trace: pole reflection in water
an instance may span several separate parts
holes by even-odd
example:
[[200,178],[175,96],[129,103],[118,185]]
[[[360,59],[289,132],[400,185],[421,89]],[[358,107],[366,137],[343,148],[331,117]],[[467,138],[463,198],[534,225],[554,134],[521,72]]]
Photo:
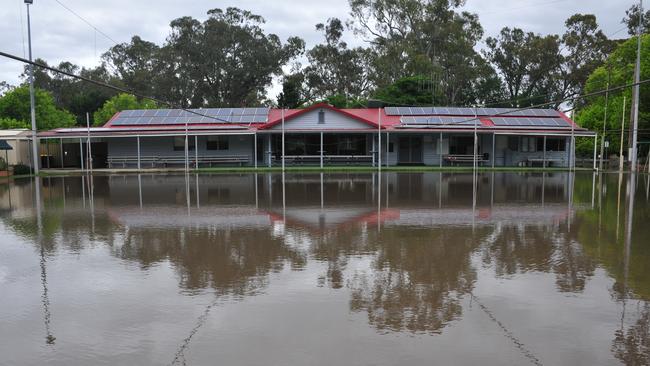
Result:
[[46,344],[50,345],[54,345],[56,339],[51,330],[51,320],[50,303],[48,291],[47,274],[47,260],[46,251],[44,243],[43,230],[43,224],[41,198],[41,187],[42,181],[40,177],[36,176],[34,179],[34,184],[35,192],[34,197],[37,231],[36,236],[36,240],[39,245],[40,251],[40,274],[42,289],[41,299],[42,303],[44,316],[45,338]]

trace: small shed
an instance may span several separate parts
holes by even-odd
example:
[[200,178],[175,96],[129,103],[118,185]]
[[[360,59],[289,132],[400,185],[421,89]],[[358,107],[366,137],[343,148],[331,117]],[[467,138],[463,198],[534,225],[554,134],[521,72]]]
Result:
[[23,164],[31,166],[30,159],[30,130],[26,129],[9,129],[7,130],[0,130],[0,140],[3,140],[11,149],[5,150],[6,154],[3,152],[1,155],[4,160],[6,158],[9,165]]

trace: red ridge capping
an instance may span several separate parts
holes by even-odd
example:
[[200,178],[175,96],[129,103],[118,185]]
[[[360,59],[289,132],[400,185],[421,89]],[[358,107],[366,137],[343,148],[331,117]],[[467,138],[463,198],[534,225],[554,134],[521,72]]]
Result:
[[[337,108],[326,103],[318,103],[306,108],[298,111],[289,115],[285,115],[285,122],[292,119],[316,109],[323,108],[331,110],[366,124],[374,128],[378,128],[378,124],[373,121],[367,119],[348,112],[344,110]],[[260,130],[269,129],[274,126],[282,122],[281,116],[259,127]],[[385,129],[385,127],[383,126],[380,128]]]

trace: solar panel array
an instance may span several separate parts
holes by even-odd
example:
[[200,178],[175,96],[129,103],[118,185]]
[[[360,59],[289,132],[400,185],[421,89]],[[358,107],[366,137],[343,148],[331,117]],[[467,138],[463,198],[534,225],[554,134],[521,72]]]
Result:
[[545,127],[559,127],[564,128],[571,127],[569,122],[562,118],[533,118],[511,117],[493,117],[489,119],[494,123],[495,126],[522,126]]
[[268,120],[269,108],[208,108],[204,109],[190,109],[189,111],[180,109],[161,109],[139,110],[126,110],[121,112],[111,123],[113,125],[174,125],[195,124],[252,123],[266,123]]
[[471,117],[458,117],[436,116],[405,116],[400,119],[402,125],[455,125],[464,126],[468,125],[473,126],[477,124],[481,125],[480,121]]
[[492,116],[501,115],[517,117],[525,116],[528,117],[559,117],[558,111],[551,109],[532,109],[520,110],[509,108],[470,108],[448,107],[385,107],[385,112],[387,115],[408,116],[442,115],[455,116]]

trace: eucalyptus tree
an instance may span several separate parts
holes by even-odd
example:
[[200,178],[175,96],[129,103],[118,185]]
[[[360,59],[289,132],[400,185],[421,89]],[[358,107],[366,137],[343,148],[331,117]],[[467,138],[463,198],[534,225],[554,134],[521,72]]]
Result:
[[[350,26],[370,43],[376,56],[373,64],[375,72],[375,84],[379,87],[385,87],[404,77],[419,75],[431,80],[430,84],[437,89],[431,94],[439,98],[431,103],[456,105],[477,103],[476,94],[469,91],[488,79],[494,80],[494,72],[474,48],[483,36],[483,29],[479,22],[477,15],[459,9],[465,2],[460,0],[350,0],[352,21]],[[483,87],[494,83],[483,83]]]
[[284,44],[276,34],[266,34],[262,28],[265,21],[261,16],[236,8],[230,7],[225,10],[215,9],[208,11],[209,18],[202,22],[190,17],[182,17],[171,22],[171,33],[161,51],[162,67],[159,74],[162,79],[160,91],[168,94],[169,99],[183,105],[196,107],[207,106],[234,106],[255,105],[264,99],[266,88],[271,84],[273,76],[282,74],[282,65],[304,52],[304,41],[297,37],[291,37]]

